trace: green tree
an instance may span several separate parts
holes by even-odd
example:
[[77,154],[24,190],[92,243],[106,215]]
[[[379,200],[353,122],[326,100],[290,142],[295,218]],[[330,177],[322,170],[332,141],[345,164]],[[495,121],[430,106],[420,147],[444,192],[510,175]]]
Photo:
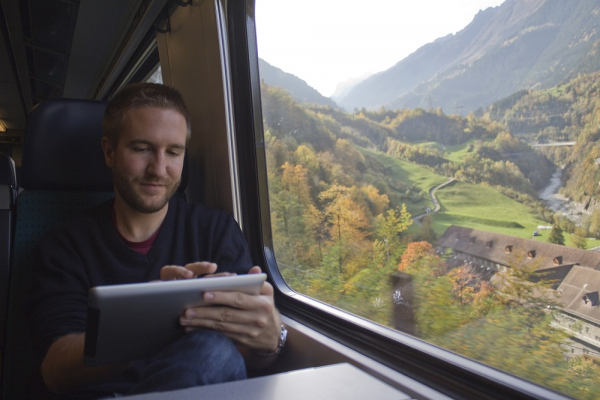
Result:
[[421,223],[417,237],[421,241],[426,241],[433,244],[437,238],[437,235],[433,227],[433,217],[430,215],[426,215],[421,219]]
[[570,237],[569,242],[569,244],[573,247],[575,247],[579,249],[587,249],[587,240],[585,237],[581,236],[577,233],[575,233]]
[[556,244],[563,245],[565,244],[565,240],[563,231],[562,230],[559,225],[554,225],[550,233],[548,238],[548,242]]
[[590,223],[589,230],[590,234],[597,238],[600,237],[600,209],[595,209],[592,214],[591,218],[590,219]]

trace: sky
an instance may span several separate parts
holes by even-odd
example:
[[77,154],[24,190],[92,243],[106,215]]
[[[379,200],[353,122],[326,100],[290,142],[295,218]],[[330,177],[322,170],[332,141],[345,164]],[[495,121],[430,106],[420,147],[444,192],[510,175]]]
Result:
[[256,25],[259,57],[271,64],[302,79],[325,96],[332,96],[339,82],[386,70],[424,45],[446,35],[460,31],[470,23],[479,10],[499,6],[505,0],[256,0]]

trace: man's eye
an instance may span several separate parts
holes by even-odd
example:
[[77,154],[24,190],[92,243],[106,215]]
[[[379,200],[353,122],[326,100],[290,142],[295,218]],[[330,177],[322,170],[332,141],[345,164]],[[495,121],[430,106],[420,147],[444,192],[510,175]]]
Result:
[[172,150],[167,152],[169,155],[176,156],[178,156],[182,153],[179,151]]
[[148,148],[146,147],[134,147],[133,150],[135,152],[144,152],[148,150]]

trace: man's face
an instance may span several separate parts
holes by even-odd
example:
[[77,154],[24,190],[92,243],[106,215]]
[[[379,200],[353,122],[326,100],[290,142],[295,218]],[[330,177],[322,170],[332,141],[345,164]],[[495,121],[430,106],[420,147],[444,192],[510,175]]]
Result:
[[120,196],[131,209],[144,213],[152,213],[162,210],[176,191],[180,183],[186,143],[187,129],[185,118],[176,110],[153,107],[143,107],[128,110],[124,116],[121,135],[115,148],[105,137],[102,143],[107,164],[113,172],[116,196]]

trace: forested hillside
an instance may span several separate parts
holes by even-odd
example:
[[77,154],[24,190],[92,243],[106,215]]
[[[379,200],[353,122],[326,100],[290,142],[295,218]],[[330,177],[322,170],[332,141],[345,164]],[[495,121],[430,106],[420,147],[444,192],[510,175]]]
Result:
[[312,87],[308,85],[305,81],[270,64],[264,60],[259,58],[259,71],[261,80],[267,84],[273,86],[277,86],[286,89],[296,101],[301,103],[312,104],[327,105],[337,107],[336,103],[331,99],[322,95]]
[[[411,224],[410,215],[423,214],[428,207],[433,207],[427,191],[452,177],[462,181],[489,186],[529,207],[530,212],[548,220],[552,217],[536,199],[536,190],[547,181],[554,167],[543,155],[533,152],[527,144],[504,129],[501,124],[485,118],[450,116],[438,110],[406,110],[347,113],[328,107],[300,105],[283,89],[262,84],[262,93],[272,218],[276,253],[280,264],[288,268],[288,280],[318,298],[327,297],[327,302],[355,302],[367,308],[355,312],[364,315],[382,310],[370,309],[364,298],[343,297],[353,291],[367,297],[388,285],[389,274],[396,270],[406,240],[434,240],[436,234],[430,221],[412,230],[412,237],[406,237],[406,230]],[[455,159],[446,147],[471,143],[463,156]],[[403,163],[411,175],[401,175],[385,161],[386,157]],[[356,292],[356,285],[369,288],[368,293]],[[305,279],[305,274],[317,274],[314,281]],[[333,274],[324,280],[322,274]],[[389,316],[389,308],[381,316]],[[417,174],[428,182],[416,179]],[[378,265],[372,272],[369,265]],[[430,147],[426,142],[437,143]],[[525,157],[513,156],[526,153]]]
[[492,105],[486,116],[500,123],[521,136],[544,143],[555,141],[576,141],[575,146],[553,147],[544,148],[545,154],[557,164],[564,167],[562,193],[574,201],[582,202],[587,210],[592,213],[590,218],[584,220],[585,235],[596,236],[600,235],[600,157],[600,71],[590,74],[582,74],[567,82],[549,89],[541,90],[521,91]]

